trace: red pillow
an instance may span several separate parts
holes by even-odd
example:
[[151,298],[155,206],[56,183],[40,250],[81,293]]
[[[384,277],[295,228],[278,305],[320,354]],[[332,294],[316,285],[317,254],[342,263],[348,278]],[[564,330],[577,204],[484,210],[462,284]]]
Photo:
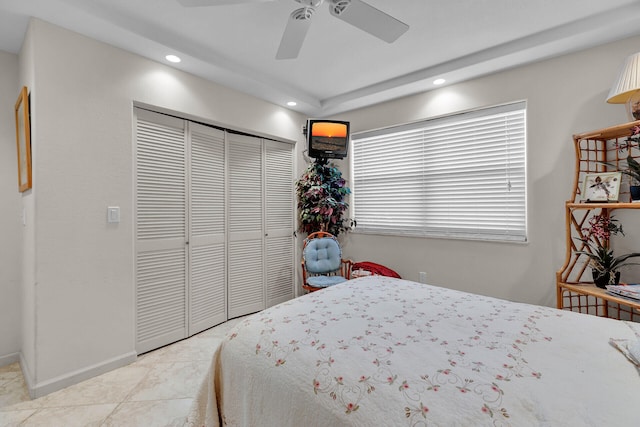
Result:
[[357,270],[359,269],[368,271],[372,273],[372,274],[396,278],[401,279],[400,275],[398,273],[391,269],[382,265],[375,263],[366,261],[364,262],[360,262],[356,263],[352,266],[352,270]]

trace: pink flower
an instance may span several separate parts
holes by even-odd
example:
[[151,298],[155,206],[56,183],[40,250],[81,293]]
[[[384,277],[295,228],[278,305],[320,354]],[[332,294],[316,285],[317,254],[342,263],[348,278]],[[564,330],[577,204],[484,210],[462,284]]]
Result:
[[621,225],[618,224],[616,219],[611,216],[601,215],[592,216],[589,220],[589,227],[583,228],[582,230],[587,239],[594,237],[600,240],[608,240],[613,235],[620,234],[624,236],[624,232]]

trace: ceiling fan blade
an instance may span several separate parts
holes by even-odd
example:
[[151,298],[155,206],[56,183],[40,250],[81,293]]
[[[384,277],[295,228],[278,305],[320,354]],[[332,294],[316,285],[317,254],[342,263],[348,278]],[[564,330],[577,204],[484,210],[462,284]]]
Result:
[[304,7],[294,11],[290,16],[284,32],[276,55],[276,59],[293,59],[297,57],[311,24],[311,18],[315,10],[311,7]]
[[273,1],[275,0],[176,0],[185,7],[194,7],[213,6],[226,5],[246,3],[257,3],[262,2]]
[[360,0],[331,0],[330,11],[332,15],[368,33],[389,43],[392,43],[408,30],[409,26],[401,21]]

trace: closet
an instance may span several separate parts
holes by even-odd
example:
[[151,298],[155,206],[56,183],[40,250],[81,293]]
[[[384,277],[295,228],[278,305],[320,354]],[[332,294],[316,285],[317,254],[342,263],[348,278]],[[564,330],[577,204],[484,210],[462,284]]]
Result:
[[294,245],[293,144],[237,133],[135,107],[135,138],[136,328],[136,351],[142,353],[192,335],[232,318],[255,312],[292,298],[294,294]]

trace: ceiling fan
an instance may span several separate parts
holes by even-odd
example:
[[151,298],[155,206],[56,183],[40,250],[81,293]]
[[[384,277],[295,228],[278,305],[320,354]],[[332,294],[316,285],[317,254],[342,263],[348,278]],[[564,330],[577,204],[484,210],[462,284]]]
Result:
[[[408,25],[361,0],[328,0],[331,15],[391,44],[409,29]],[[304,6],[293,11],[290,16],[286,26],[275,59],[293,59],[297,57],[307,33],[316,7],[321,6],[325,0],[294,0]],[[178,0],[184,7],[193,7],[266,2],[275,0]]]

